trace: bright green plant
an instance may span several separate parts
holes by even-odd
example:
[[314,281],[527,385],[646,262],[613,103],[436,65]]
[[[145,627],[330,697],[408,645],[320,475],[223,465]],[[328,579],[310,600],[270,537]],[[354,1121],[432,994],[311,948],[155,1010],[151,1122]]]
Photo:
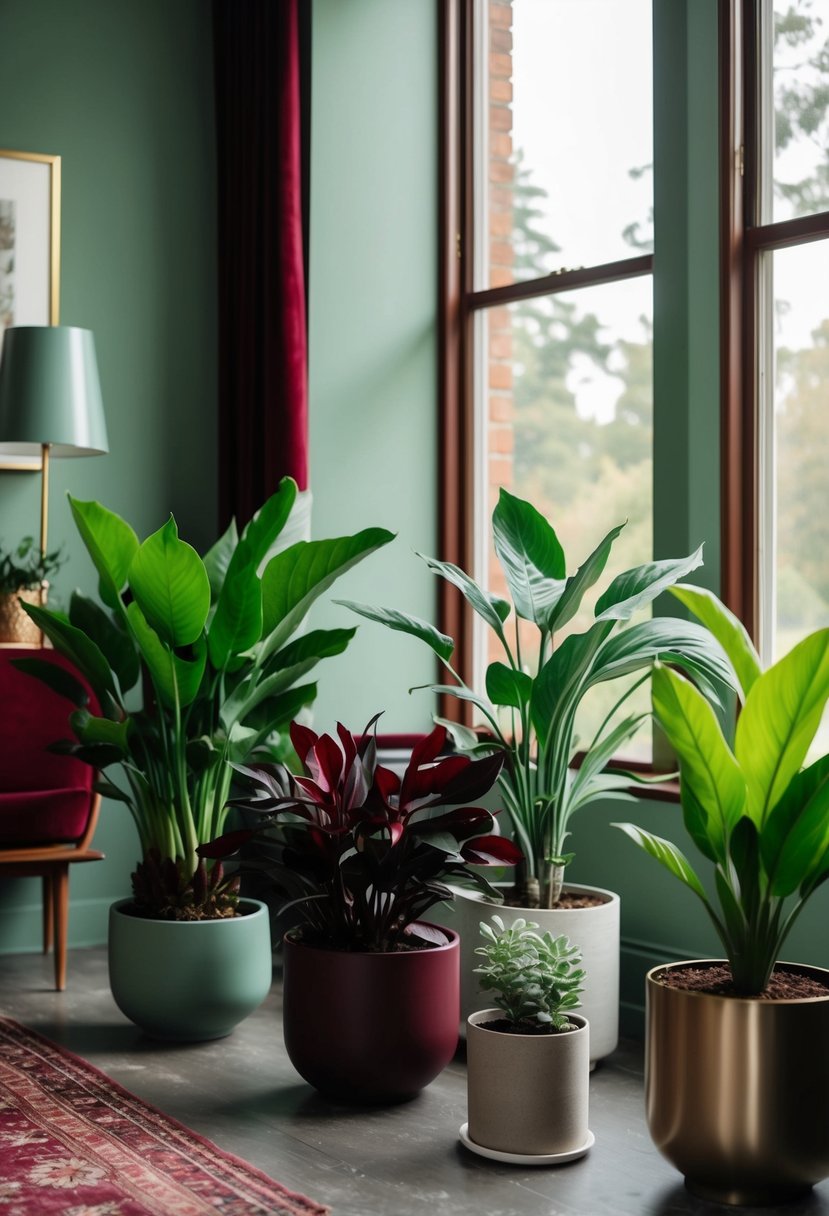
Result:
[[[494,634],[506,660],[492,662],[486,670],[486,696],[468,686],[450,663],[455,642],[430,624],[398,611],[348,603],[358,614],[421,639],[429,645],[457,683],[432,688],[476,705],[492,736],[483,744],[476,733],[446,722],[460,750],[472,755],[499,749],[506,758],[498,784],[525,862],[517,874],[515,900],[522,907],[554,907],[560,897],[565,867],[574,855],[565,851],[573,814],[600,797],[626,797],[625,789],[644,778],[634,773],[605,771],[610,760],[630,738],[647,715],[618,716],[622,706],[637,685],[648,679],[655,659],[681,665],[715,701],[715,683],[733,686],[734,674],[718,642],[702,626],[669,617],[646,620],[621,629],[637,611],[649,605],[657,595],[702,563],[701,549],[683,559],[652,562],[624,572],[613,579],[596,601],[593,622],[586,631],[557,638],[579,610],[585,593],[598,582],[623,524],[612,529],[576,571],[568,577],[564,552],[553,528],[533,506],[502,489],[492,520],[494,546],[512,596],[512,603],[485,591],[457,566],[425,557],[428,568],[457,587]],[[583,698],[596,685],[641,671],[640,680],[626,687],[587,748],[576,736],[577,715]],[[534,673],[529,671],[522,652],[522,621],[535,627]],[[576,772],[570,767],[580,748],[585,754]]]
[[6,551],[0,547],[0,594],[13,594],[21,590],[29,590],[38,588],[58,571],[65,561],[61,547],[43,555],[35,544],[33,537],[29,536],[22,539],[15,549]]
[[313,602],[343,573],[393,538],[391,532],[371,527],[352,536],[297,543],[274,553],[296,497],[297,485],[287,477],[239,536],[234,522],[203,559],[179,537],[174,518],[142,542],[123,519],[95,502],[70,501],[73,517],[98,573],[101,604],[75,592],[67,615],[27,605],[28,614],[89,681],[100,709],[90,713],[85,689],[63,670],[33,659],[20,664],[76,702],[70,721],[77,740],[64,748],[109,774],[99,787],[106,796],[122,800],[132,811],[145,861],[134,887],[138,901],[157,914],[178,915],[212,893],[195,851],[223,831],[233,763],[284,758],[290,743],[281,737],[297,714],[315,699],[317,685],[304,679],[321,659],[342,653],[355,633],[353,628],[314,630],[295,636]]
[[493,992],[495,1003],[513,1024],[533,1023],[547,1027],[550,1033],[576,1029],[567,1012],[579,1007],[585,972],[580,968],[581,956],[579,948],[571,944],[565,935],[554,938],[549,932],[539,935],[536,923],[519,918],[507,929],[499,916],[493,914],[491,923],[482,921],[479,928],[486,944],[476,948],[475,953],[485,959],[485,963],[475,969],[483,990]]
[[656,667],[653,678],[653,710],[680,760],[681,802],[685,829],[704,857],[713,864],[715,897],[710,897],[686,856],[671,842],[628,823],[616,825],[700,897],[723,944],[731,968],[735,992],[755,996],[765,988],[786,937],[807,900],[829,876],[829,755],[803,767],[829,697],[829,628],[811,634],[765,672],[744,627],[713,595],[695,587],[676,587],[673,592],[710,628],[730,655],[746,700],[728,740],[710,705],[684,677],[666,667]]

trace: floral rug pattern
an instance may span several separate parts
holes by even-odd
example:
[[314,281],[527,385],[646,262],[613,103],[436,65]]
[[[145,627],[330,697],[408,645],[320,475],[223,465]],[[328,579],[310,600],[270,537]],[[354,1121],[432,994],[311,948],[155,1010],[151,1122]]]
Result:
[[11,1020],[0,1017],[0,1216],[325,1216],[329,1209],[290,1192],[251,1166],[225,1152],[116,1084],[83,1060]]

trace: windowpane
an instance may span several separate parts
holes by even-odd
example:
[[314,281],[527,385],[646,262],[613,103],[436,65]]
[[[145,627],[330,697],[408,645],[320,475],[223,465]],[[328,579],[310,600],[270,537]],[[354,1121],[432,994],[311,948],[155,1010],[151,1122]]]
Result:
[[[479,572],[493,591],[504,593],[501,571],[489,549],[489,519],[501,486],[528,500],[550,520],[563,545],[571,574],[612,527],[628,519],[598,588],[565,632],[587,629],[592,619],[592,603],[613,575],[652,556],[652,397],[651,342],[652,279],[646,276],[487,310],[479,322],[479,433],[485,440],[483,491],[480,495]],[[621,684],[605,684],[591,693],[578,731],[587,741],[621,692]],[[502,655],[487,650],[491,639],[478,637],[478,670]],[[522,641],[522,657],[533,667],[531,628]],[[649,757],[649,736],[642,730],[635,754]],[[648,709],[648,691],[643,687],[632,707]]]
[[764,161],[772,166],[773,183],[764,182],[762,213],[763,222],[783,220],[829,209],[829,0],[775,0],[772,23],[767,21],[765,39],[773,44],[764,59],[772,61],[772,96],[761,107],[761,120],[772,110],[772,121],[767,123],[769,144]]
[[[767,465],[772,479],[769,517],[773,531],[766,553],[763,573],[772,586],[765,588],[773,619],[765,623],[766,650],[778,658],[813,629],[829,625],[829,367],[829,309],[824,288],[829,272],[829,241],[782,250],[773,255],[773,314],[774,392]],[[824,751],[829,744],[829,731],[825,731]]]
[[563,267],[596,265],[652,251],[652,63],[651,0],[478,0],[476,13],[483,42],[478,55],[476,189],[476,287],[484,288],[537,277]]

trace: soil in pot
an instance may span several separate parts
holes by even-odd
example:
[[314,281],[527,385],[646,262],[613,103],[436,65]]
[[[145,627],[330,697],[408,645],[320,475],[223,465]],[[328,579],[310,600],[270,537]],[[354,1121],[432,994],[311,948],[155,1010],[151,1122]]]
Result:
[[549,1037],[569,1033],[578,1029],[575,1024],[571,1024],[567,1030],[559,1031],[550,1031],[546,1027],[536,1023],[514,1022],[506,1018],[500,1018],[478,1023],[481,1029],[507,1034],[520,1035],[531,1035],[543,1037]]
[[775,969],[765,990],[755,996],[747,996],[734,990],[730,968],[725,964],[716,964],[701,968],[691,967],[669,971],[659,976],[657,981],[666,987],[684,991],[690,991],[745,999],[766,1001],[787,1000],[829,996],[829,986],[810,976],[790,971],[780,967]]

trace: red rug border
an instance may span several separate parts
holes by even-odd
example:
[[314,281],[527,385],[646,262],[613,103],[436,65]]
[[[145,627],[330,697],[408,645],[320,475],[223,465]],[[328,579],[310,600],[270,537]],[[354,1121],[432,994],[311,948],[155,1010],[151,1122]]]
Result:
[[331,1216],[332,1209],[298,1192],[291,1191],[280,1182],[246,1160],[218,1145],[213,1141],[128,1089],[95,1065],[72,1050],[15,1019],[0,1014],[0,1023],[17,1027],[36,1040],[87,1069],[109,1085],[118,1093],[137,1103],[149,1113],[160,1115],[172,1126],[197,1140],[201,1146],[215,1152],[236,1166],[248,1171],[261,1181],[280,1188],[287,1198],[308,1206],[308,1216]]

